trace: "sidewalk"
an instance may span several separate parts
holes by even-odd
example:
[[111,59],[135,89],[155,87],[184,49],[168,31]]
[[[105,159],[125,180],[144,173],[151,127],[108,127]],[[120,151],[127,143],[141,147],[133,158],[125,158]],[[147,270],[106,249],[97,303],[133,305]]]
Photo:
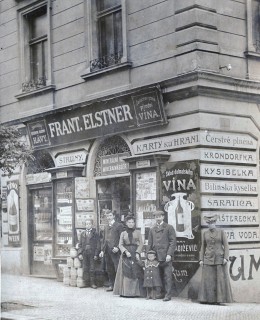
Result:
[[106,292],[104,288],[93,289],[87,288],[68,287],[55,280],[2,274],[1,284],[2,292],[2,305],[8,309],[2,310],[1,319],[30,320],[34,319],[55,320],[126,320],[161,320],[225,320],[260,320],[260,304],[229,304],[224,306],[204,305],[194,302],[177,298],[173,298],[171,302],[164,302],[161,300],[146,300],[142,298],[125,298],[114,296],[111,292]]

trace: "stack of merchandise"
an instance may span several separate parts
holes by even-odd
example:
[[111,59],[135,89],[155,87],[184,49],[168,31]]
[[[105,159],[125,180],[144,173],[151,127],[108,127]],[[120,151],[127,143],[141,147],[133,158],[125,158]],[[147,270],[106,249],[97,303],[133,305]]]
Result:
[[83,278],[83,272],[82,263],[78,256],[78,252],[76,248],[71,248],[70,253],[70,257],[67,258],[67,265],[64,269],[64,276],[63,281],[64,285],[76,287],[80,287],[81,288],[86,286],[86,282]]

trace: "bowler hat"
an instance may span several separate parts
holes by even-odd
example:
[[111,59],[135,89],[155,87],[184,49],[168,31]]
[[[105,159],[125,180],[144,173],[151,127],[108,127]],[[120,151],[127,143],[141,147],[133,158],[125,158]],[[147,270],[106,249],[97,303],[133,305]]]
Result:
[[157,210],[159,211],[154,211],[153,214],[154,216],[165,215],[165,212],[163,211],[161,211]]

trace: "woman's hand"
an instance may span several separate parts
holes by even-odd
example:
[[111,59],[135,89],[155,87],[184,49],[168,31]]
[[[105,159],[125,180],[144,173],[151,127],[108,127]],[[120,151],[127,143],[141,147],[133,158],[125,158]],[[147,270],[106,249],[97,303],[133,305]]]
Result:
[[140,256],[139,253],[136,252],[136,260],[139,261],[140,260]]
[[226,265],[228,261],[228,260],[224,258],[223,261],[223,265]]
[[131,257],[131,253],[127,251],[125,251],[125,255],[129,258]]
[[203,266],[204,264],[202,260],[199,261],[200,266]]

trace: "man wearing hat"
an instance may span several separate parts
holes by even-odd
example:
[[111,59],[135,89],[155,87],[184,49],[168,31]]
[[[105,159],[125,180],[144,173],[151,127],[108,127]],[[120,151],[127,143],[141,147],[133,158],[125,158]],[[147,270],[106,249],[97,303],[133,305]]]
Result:
[[[174,228],[170,225],[164,222],[164,211],[155,211],[153,214],[155,218],[156,222],[155,226],[150,229],[148,239],[148,251],[153,249],[156,253],[159,264],[160,273],[163,275],[165,294],[163,301],[171,301],[172,276],[172,260],[176,246],[176,234]],[[156,297],[158,299],[162,298],[161,292],[158,290]]]

